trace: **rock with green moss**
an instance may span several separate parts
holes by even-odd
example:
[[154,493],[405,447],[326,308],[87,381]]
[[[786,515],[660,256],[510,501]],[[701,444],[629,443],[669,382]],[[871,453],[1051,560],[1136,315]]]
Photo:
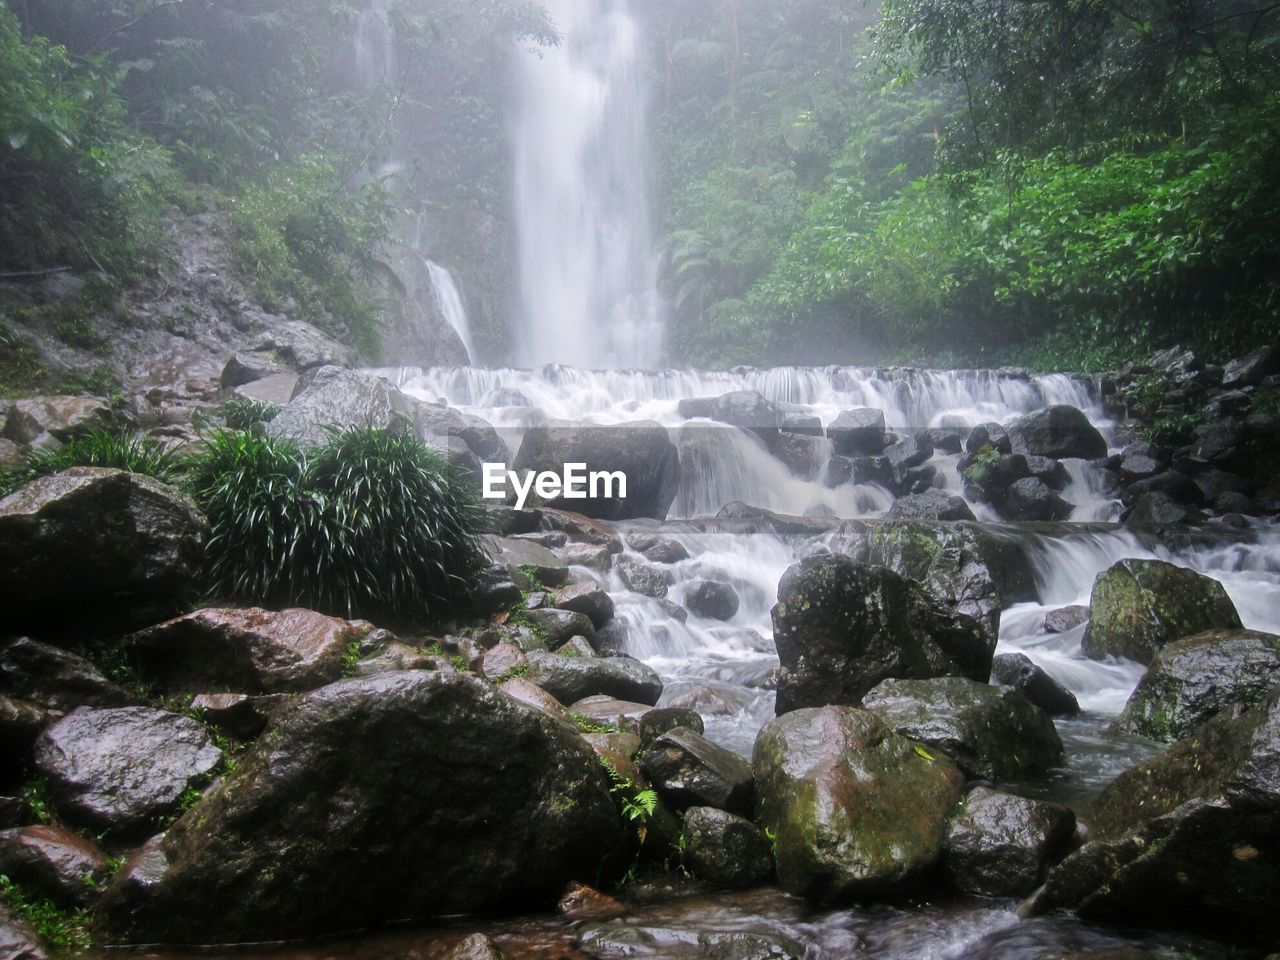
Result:
[[131,861],[106,891],[98,917],[104,942],[194,944],[289,939],[463,912],[511,911],[552,905],[571,880],[611,876],[626,841],[604,769],[578,733],[467,674],[412,671],[340,682],[303,696],[280,715],[234,769],[156,843]]
[[779,585],[778,602],[773,611],[774,639],[782,666],[776,708],[779,715],[795,709],[830,704],[856,705],[875,684],[890,677],[927,677],[959,675],[985,681],[990,673],[994,642],[977,620],[954,611],[928,596],[919,586],[885,567],[859,563],[846,556],[823,555],[807,558],[786,571]]
[[350,659],[358,659],[362,642],[375,628],[366,621],[352,621],[324,615],[307,609],[205,608],[128,636],[122,645],[147,678],[167,693],[195,693],[219,688],[248,694],[302,692],[341,679]]
[[749,887],[766,881],[774,873],[771,845],[762,831],[749,820],[713,807],[695,807],[686,811],[684,820],[686,843],[684,864],[698,879],[726,887]]
[[1170,644],[1158,652],[1117,722],[1118,729],[1167,743],[1187,737],[1211,717],[1236,704],[1256,707],[1280,684],[1280,636],[1245,630],[1229,631],[1210,631]]
[[948,755],[972,778],[1006,781],[1020,780],[1043,773],[1062,759],[1063,745],[1051,719],[1016,689],[986,685],[957,676],[928,679],[886,680],[867,694],[863,706],[879,715],[899,733]]
[[655,705],[663,692],[663,682],[653,670],[638,660],[627,657],[603,657],[592,659],[565,656],[533,650],[527,655],[528,665],[525,678],[550,693],[562,704],[569,705],[588,697],[600,695]]
[[1098,576],[1094,584],[1090,604],[1090,620],[1083,639],[1083,650],[1092,660],[1118,656],[1149,665],[1158,651],[1169,643],[1209,630],[1229,630],[1242,628],[1237,611],[1220,583],[1195,571],[1162,561],[1127,559],[1119,562]]
[[639,761],[641,769],[662,795],[676,810],[695,806],[709,806],[744,815],[750,813],[753,793],[753,778],[751,765],[739,755],[713,742],[691,729],[679,727],[656,738],[645,750]]
[[1099,795],[1089,821],[1092,839],[1051,871],[1045,886],[1021,908],[1025,916],[1057,909],[1073,909],[1089,920],[1187,931],[1274,951],[1280,944],[1280,930],[1275,923],[1275,906],[1280,897],[1280,763],[1280,691],[1248,712],[1233,710],[1218,714],[1191,736],[1119,776]]
[[889,893],[923,877],[934,868],[941,854],[947,819],[962,796],[963,775],[953,762],[897,734],[876,714],[843,705],[793,711],[770,722],[757,736],[753,756],[757,794],[756,821],[773,841],[779,881],[785,891],[822,903],[837,903]]

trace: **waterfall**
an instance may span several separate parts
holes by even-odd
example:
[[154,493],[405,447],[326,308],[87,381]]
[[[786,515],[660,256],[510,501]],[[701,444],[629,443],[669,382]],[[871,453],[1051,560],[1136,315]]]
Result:
[[466,350],[469,361],[474,362],[476,355],[471,337],[469,321],[461,293],[451,273],[444,267],[424,257],[423,262],[430,278],[436,303],[441,315],[458,336]]
[[532,367],[552,362],[599,368],[657,366],[663,353],[663,328],[656,287],[646,155],[646,91],[640,31],[624,0],[549,0],[546,5],[563,38],[557,47],[534,52],[522,51],[517,65],[520,95],[515,124],[515,206],[519,238],[520,314],[514,325],[519,362]]

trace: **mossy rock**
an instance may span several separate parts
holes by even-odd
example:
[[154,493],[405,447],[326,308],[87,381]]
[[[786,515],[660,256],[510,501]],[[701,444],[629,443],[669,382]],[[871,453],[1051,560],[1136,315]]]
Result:
[[1222,585],[1211,578],[1184,567],[1161,561],[1129,559],[1119,562],[1098,576],[1094,584],[1090,605],[1090,621],[1083,640],[1083,651],[1092,659],[1119,657],[1150,664],[1158,651],[1169,643],[1209,630],[1229,630],[1242,628],[1238,613]]

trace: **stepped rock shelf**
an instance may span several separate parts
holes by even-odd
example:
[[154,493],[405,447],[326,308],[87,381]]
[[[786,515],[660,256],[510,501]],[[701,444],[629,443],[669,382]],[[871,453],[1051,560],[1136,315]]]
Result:
[[[335,425],[373,425],[437,444],[478,483],[482,463],[543,470],[564,457],[633,475],[628,499],[489,506],[488,568],[470,588],[472,613],[426,636],[309,611],[187,606],[205,520],[179,492],[117,471],[87,468],[27,486],[0,502],[0,583],[26,585],[11,607],[22,631],[0,641],[0,738],[10,762],[0,785],[0,871],[51,903],[92,906],[95,938],[113,944],[211,945],[361,934],[355,940],[293,947],[298,956],[547,957],[891,957],[1244,956],[1279,947],[1268,911],[1280,893],[1280,745],[1275,668],[1280,652],[1280,543],[1273,477],[1251,473],[1235,449],[1197,442],[1169,450],[1142,441],[1107,381],[1006,371],[810,368],[716,372],[458,369],[361,371],[322,361],[295,372],[289,401],[263,430],[314,445]],[[8,432],[64,438],[84,429],[85,404],[27,402],[6,412]],[[21,917],[0,915],[7,957],[41,955]],[[237,391],[280,373],[241,354],[227,369]],[[1234,406],[1239,444],[1270,436],[1274,421]],[[69,558],[113,588],[79,604]],[[103,645],[127,660],[143,686],[113,683]],[[127,530],[110,555],[92,546],[98,530]],[[1209,375],[1209,400],[1229,389]]]

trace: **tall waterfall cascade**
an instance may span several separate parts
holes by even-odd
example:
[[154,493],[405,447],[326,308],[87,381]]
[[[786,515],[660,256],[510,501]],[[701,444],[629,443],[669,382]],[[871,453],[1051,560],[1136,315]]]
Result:
[[513,326],[518,363],[529,367],[557,362],[586,368],[655,368],[662,360],[664,334],[654,258],[646,151],[647,96],[641,32],[625,0],[549,0],[546,6],[563,39],[558,46],[534,52],[522,51],[518,63],[518,100],[513,132],[515,153],[515,211],[518,234],[520,298]]

